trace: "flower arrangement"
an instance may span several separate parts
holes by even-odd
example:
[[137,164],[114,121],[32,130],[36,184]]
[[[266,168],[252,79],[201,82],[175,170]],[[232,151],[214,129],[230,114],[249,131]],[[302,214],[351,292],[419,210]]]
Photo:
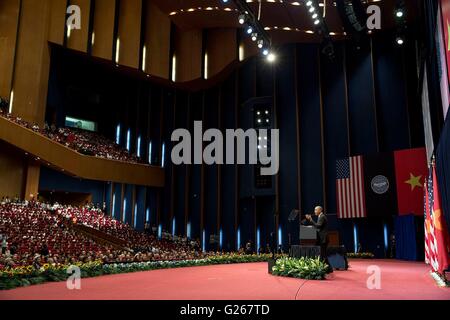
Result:
[[310,280],[324,280],[326,275],[328,272],[328,265],[322,261],[318,258],[305,258],[303,257],[299,259],[298,258],[282,257],[276,261],[276,263],[272,270],[272,274],[278,276],[291,277]]
[[[163,269],[189,267],[225,264],[261,262],[267,262],[272,256],[268,254],[256,255],[242,255],[234,253],[209,256],[203,259],[189,260],[165,261],[159,261],[124,263],[104,264],[100,261],[95,261],[87,263],[75,263],[74,265],[80,268],[82,278],[96,277],[103,275],[129,273],[154,270]],[[53,265],[45,264],[38,271],[31,266],[11,268],[0,271],[0,290],[6,290],[36,284],[41,284],[47,282],[55,282],[67,280],[68,276],[67,269],[71,266],[67,265]]]

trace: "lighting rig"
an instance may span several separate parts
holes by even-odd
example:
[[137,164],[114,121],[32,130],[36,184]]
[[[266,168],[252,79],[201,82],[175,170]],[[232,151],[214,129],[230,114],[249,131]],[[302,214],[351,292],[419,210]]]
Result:
[[238,19],[239,24],[243,26],[246,35],[251,38],[252,41],[256,43],[262,54],[267,57],[268,62],[273,62],[276,58],[274,53],[272,51],[272,43],[271,38],[267,32],[264,29],[257,17],[253,12],[251,8],[245,0],[222,0],[223,3],[233,2],[236,7],[240,13]]

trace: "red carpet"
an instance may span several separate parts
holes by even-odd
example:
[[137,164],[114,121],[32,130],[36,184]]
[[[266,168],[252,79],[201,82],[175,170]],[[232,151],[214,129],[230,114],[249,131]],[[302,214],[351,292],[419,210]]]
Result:
[[[148,300],[249,300],[340,299],[405,299],[424,300],[433,299],[450,300],[450,289],[438,287],[429,274],[429,268],[422,263],[416,263],[387,260],[351,260],[349,271],[336,271],[325,281],[309,281],[271,276],[267,272],[267,263],[227,265],[151,271],[138,273],[107,276],[82,280],[82,289],[77,291],[68,290],[65,283],[52,283],[7,291],[0,291],[0,300],[20,299],[57,300],[106,300],[127,299]],[[368,278],[367,269],[371,265],[376,265],[381,268],[381,290],[369,290],[365,284]]]

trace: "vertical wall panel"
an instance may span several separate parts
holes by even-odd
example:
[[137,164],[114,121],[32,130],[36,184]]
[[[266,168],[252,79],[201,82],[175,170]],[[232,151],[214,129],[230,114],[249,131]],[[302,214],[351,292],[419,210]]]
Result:
[[300,113],[301,176],[302,204],[302,213],[311,213],[316,205],[320,205],[324,203],[323,192],[322,152],[321,123],[321,110],[319,72],[318,47],[314,45],[305,45],[298,48],[298,82]]
[[325,156],[327,160],[326,164],[327,188],[327,203],[328,214],[337,212],[336,201],[336,160],[345,158],[349,156],[348,135],[347,109],[345,69],[343,57],[343,46],[336,47],[336,59],[331,60],[322,55],[321,64],[321,76],[323,95],[324,114]]
[[20,0],[0,1],[0,97],[9,98],[11,89],[11,83],[13,75],[14,59],[15,54],[17,30],[19,21],[20,4]]
[[61,45],[63,45],[64,39],[64,35],[66,20],[65,21],[66,14],[66,10],[67,2],[59,0],[51,0],[51,4],[50,23],[49,30],[48,41]]
[[164,13],[154,4],[152,0],[144,0],[147,1],[145,17],[146,24],[145,29],[146,30],[145,35],[144,44],[147,50],[146,59],[146,72],[152,75],[166,79],[169,79],[169,73],[170,59],[169,55],[170,49],[170,33],[171,25],[169,17]]
[[175,44],[174,53],[176,56],[176,82],[183,82],[193,80],[202,77],[202,63],[203,59],[202,54],[202,30],[197,29],[185,31],[178,28],[176,28],[175,35]]
[[141,41],[141,20],[142,0],[127,0],[120,2],[119,28],[118,33],[118,37],[120,40],[120,51],[119,64],[134,68],[139,68],[140,45]]
[[20,19],[20,25],[15,64],[14,85],[13,83],[14,95],[14,104],[13,113],[20,116],[25,120],[43,125],[45,113],[48,82],[50,59],[50,51],[47,41],[49,22],[50,3],[49,0],[42,1],[28,0],[23,0]]
[[410,144],[408,118],[406,79],[403,78],[403,63],[400,48],[394,48],[394,43],[386,42],[384,38],[381,38],[374,43],[373,50],[375,82],[379,130],[378,134],[380,146],[380,151],[391,151],[408,148]]
[[349,123],[350,131],[351,151],[352,155],[362,155],[378,151],[378,147],[377,130],[374,94],[373,90],[374,86],[372,68],[372,63],[370,45],[366,44],[362,45],[360,49],[355,48],[353,44],[347,44],[346,51],[349,109]]
[[[295,115],[297,105],[295,91],[295,46],[288,46],[278,52],[279,61],[276,66],[276,92],[277,110],[278,128],[280,128],[280,146],[284,146],[280,150],[279,193],[279,207],[280,223],[285,231],[283,234],[283,243],[287,245],[288,239],[288,234],[291,234],[291,240],[298,244],[298,228],[288,224],[288,217],[291,211],[298,208],[297,159],[297,121]],[[273,213],[268,212],[269,218],[266,217],[263,221],[271,221],[270,217]],[[271,77],[265,77],[267,80]]]
[[96,0],[95,4],[94,25],[93,29],[94,39],[92,49],[92,55],[101,58],[111,60],[112,56],[113,41],[115,41],[114,36],[115,7],[114,1],[110,0]]
[[81,29],[77,30],[78,29],[72,29],[70,33],[70,37],[67,38],[67,46],[68,48],[82,52],[87,52],[89,33],[90,8],[90,0],[71,0],[69,4],[79,6],[81,10]]
[[208,79],[219,73],[232,62],[237,58],[237,52],[236,48],[237,44],[236,29],[209,29],[207,33],[207,37],[206,52],[208,56]]

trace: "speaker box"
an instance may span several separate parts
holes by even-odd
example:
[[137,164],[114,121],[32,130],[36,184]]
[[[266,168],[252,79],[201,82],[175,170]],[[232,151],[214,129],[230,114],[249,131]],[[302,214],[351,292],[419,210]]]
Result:
[[331,267],[335,270],[347,270],[348,268],[348,263],[347,258],[346,256],[339,253],[335,253],[328,256],[328,260],[330,264]]

